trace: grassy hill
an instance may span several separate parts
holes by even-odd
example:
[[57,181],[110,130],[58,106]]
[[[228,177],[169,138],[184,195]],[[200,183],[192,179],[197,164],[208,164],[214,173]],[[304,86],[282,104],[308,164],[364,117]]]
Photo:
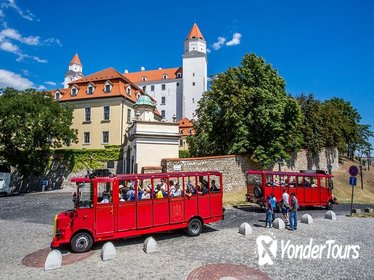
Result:
[[[339,170],[333,173],[334,177],[334,188],[333,193],[337,198],[339,202],[351,202],[351,197],[352,190],[349,184],[349,175],[348,170],[351,165],[359,166],[359,163],[356,161],[352,161],[345,158],[340,158],[340,166]],[[360,176],[357,176],[357,185],[354,191],[354,203],[367,203],[374,204],[374,168],[372,165],[369,170],[363,171],[363,191],[361,188],[361,183]]]
[[[339,166],[340,166],[339,170],[333,173],[334,177],[334,188],[333,193],[337,198],[339,203],[347,203],[351,201],[351,194],[352,190],[349,184],[349,176],[348,170],[351,165],[359,166],[359,163],[356,161],[352,161],[346,158],[341,158]],[[357,185],[354,192],[354,203],[369,204],[374,204],[374,165],[369,170],[363,171],[363,177],[364,187],[362,191],[361,186],[360,176],[357,177]],[[225,192],[223,200],[224,205],[233,205],[246,204],[245,199],[246,189],[242,187],[242,189],[231,192]]]

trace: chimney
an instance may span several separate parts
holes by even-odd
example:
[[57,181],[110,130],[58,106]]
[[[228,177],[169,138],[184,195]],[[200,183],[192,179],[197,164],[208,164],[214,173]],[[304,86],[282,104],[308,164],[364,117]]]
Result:
[[145,67],[143,65],[141,68],[141,71],[145,71]]

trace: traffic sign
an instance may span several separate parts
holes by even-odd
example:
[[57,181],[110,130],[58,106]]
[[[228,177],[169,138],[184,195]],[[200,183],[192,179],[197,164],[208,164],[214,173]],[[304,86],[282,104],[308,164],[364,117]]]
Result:
[[357,178],[353,176],[352,175],[349,179],[349,183],[352,187],[355,186],[356,186],[357,180]]
[[352,166],[351,165],[349,169],[349,173],[351,176],[355,176],[354,177],[358,175],[359,170],[357,166],[353,165]]

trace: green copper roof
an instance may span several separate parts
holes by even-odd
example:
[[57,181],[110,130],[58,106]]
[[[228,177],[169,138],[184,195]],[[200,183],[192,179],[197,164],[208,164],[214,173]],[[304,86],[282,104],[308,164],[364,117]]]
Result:
[[138,106],[145,105],[153,107],[155,107],[155,106],[152,101],[150,97],[147,95],[141,95],[138,99],[136,103],[135,105],[134,103],[134,106]]

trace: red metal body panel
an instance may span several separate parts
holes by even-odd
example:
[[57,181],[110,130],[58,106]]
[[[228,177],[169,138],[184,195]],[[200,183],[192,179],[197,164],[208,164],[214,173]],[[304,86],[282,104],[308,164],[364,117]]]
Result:
[[[222,180],[222,176],[220,172],[212,171],[207,172],[191,172],[169,173],[147,174],[131,174],[119,175],[109,178],[73,178],[72,181],[78,184],[87,184],[91,186],[92,192],[92,201],[83,207],[61,213],[57,216],[55,225],[57,233],[52,242],[52,247],[57,247],[62,244],[70,243],[71,238],[78,232],[83,231],[89,232],[92,236],[94,241],[108,240],[113,239],[122,238],[182,228],[186,228],[191,218],[196,217],[201,218],[204,224],[215,222],[223,219],[222,202],[223,189]],[[181,178],[182,185],[181,190],[184,195],[186,179],[184,178],[197,178],[201,176],[209,177],[211,175],[219,178],[220,186],[220,191],[199,195],[175,197],[170,197],[158,199],[154,197],[146,200],[124,201],[119,201],[119,181],[128,181],[137,182],[143,180],[152,180],[152,193],[154,193],[155,187],[155,179]],[[112,193],[110,194],[111,202],[107,203],[99,203],[99,195],[98,186],[101,182],[101,188],[105,189],[109,186]],[[138,183],[135,183],[136,194],[135,197],[137,198]]]
[[[326,206],[329,201],[336,203],[332,191],[328,187],[328,179],[334,177],[330,174],[310,173],[286,172],[267,171],[257,170],[249,170],[246,175],[258,175],[261,179],[257,186],[261,188],[262,196],[255,198],[253,194],[254,188],[255,186],[249,183],[247,185],[247,201],[255,202],[262,206],[267,196],[273,194],[276,198],[278,202],[282,199],[283,190],[286,190],[288,194],[295,193],[300,206]],[[281,184],[279,181],[275,186],[274,180],[270,186],[267,178],[286,178],[285,182]],[[297,178],[298,181],[291,184],[289,180],[291,178]],[[310,180],[311,178],[316,185],[312,188]],[[305,184],[308,180],[309,185]]]

